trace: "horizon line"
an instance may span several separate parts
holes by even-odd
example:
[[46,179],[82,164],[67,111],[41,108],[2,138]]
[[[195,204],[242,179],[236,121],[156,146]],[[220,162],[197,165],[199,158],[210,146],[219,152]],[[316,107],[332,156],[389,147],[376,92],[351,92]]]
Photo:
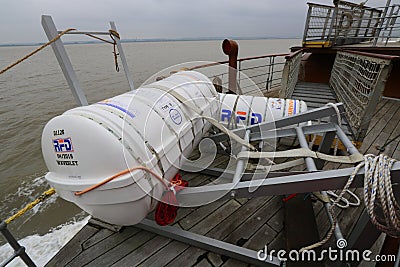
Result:
[[[255,40],[278,39],[298,39],[302,37],[269,37],[261,36],[259,37],[188,37],[166,38],[138,38],[122,39],[120,43],[144,42],[162,42],[185,41],[205,41],[222,40],[226,39],[241,40]],[[36,46],[45,44],[45,42],[27,42],[25,43],[9,43],[1,44],[0,42],[0,47],[26,46]],[[81,44],[99,44],[103,41],[91,40],[89,41],[74,41],[62,42],[66,45]]]

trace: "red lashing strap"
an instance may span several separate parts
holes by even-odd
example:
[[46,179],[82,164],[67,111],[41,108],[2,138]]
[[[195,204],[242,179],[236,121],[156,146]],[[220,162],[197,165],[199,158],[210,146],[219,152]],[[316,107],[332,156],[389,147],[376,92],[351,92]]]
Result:
[[178,206],[179,204],[176,198],[175,193],[179,191],[188,186],[188,182],[182,179],[182,177],[178,172],[170,182],[171,186],[169,190],[164,192],[162,199],[158,203],[156,209],[155,216],[155,220],[158,225],[164,226],[173,223],[177,215]]
[[294,194],[291,194],[288,196],[284,198],[283,197],[283,202],[286,202],[293,198],[297,196],[297,193],[292,193]]

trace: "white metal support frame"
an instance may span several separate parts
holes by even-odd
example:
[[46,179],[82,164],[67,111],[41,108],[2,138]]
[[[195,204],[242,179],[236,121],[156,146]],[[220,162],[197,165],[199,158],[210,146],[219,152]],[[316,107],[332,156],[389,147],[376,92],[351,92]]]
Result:
[[[72,65],[61,39],[58,40],[51,44],[52,48],[66,79],[75,99],[80,106],[84,106],[88,104],[87,100],[80,84],[73,69]],[[51,16],[43,15],[42,18],[42,26],[49,40],[51,40],[57,36],[58,32]]]
[[[133,90],[135,89],[133,80],[131,77],[128,66],[125,56],[120,39],[116,37],[115,38],[117,45],[117,47],[121,60],[126,78],[128,82],[130,89]],[[117,31],[117,29],[115,25],[115,22],[111,21],[110,20],[110,25],[112,30]]]
[[[69,86],[76,101],[78,105],[83,106],[88,105],[88,102],[80,84],[78,80],[61,38],[51,44],[52,48]],[[42,26],[45,32],[48,39],[51,40],[58,36],[59,32],[57,29],[51,16],[46,15],[42,15]],[[119,38],[115,37],[119,55],[121,59],[126,78],[129,84],[130,90],[134,90],[134,84],[130,74],[128,66],[122,46]],[[86,34],[107,35],[111,34],[108,31],[104,32],[76,32],[73,31],[66,34]],[[111,29],[115,31],[117,30],[114,22],[110,22]]]

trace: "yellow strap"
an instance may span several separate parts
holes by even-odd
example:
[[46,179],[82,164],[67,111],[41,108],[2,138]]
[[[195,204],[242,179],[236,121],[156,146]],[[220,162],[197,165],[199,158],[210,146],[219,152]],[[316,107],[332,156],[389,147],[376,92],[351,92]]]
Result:
[[26,205],[23,209],[19,210],[17,213],[5,220],[5,223],[8,224],[17,218],[21,216],[25,213],[30,210],[38,204],[46,199],[55,193],[55,189],[54,188],[50,188],[50,189],[46,191],[40,196],[36,199],[30,203]]

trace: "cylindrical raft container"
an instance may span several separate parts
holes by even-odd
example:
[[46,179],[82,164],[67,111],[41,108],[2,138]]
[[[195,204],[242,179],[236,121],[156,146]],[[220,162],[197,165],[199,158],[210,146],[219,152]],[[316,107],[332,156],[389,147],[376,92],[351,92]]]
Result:
[[165,91],[173,90],[187,99],[191,104],[196,106],[207,116],[216,118],[219,109],[218,94],[209,79],[200,73],[189,71],[175,74],[165,79],[138,89],[91,105],[72,109],[49,121],[45,127],[42,136],[42,149],[45,161],[49,171],[45,176],[50,185],[55,188],[59,196],[74,203],[93,216],[113,224],[124,225],[132,225],[141,221],[153,208],[162,195],[164,189],[160,181],[147,172],[138,170],[123,175],[94,190],[77,197],[75,192],[85,189],[123,171],[139,166],[145,166],[169,181],[176,173],[185,157],[189,156],[204,134],[210,128],[210,124]]
[[301,100],[274,98],[261,97],[244,95],[220,94],[220,108],[218,113],[219,121],[230,129],[240,127],[249,126],[263,122],[275,121],[284,117],[290,116],[307,111],[307,106],[305,102]]

